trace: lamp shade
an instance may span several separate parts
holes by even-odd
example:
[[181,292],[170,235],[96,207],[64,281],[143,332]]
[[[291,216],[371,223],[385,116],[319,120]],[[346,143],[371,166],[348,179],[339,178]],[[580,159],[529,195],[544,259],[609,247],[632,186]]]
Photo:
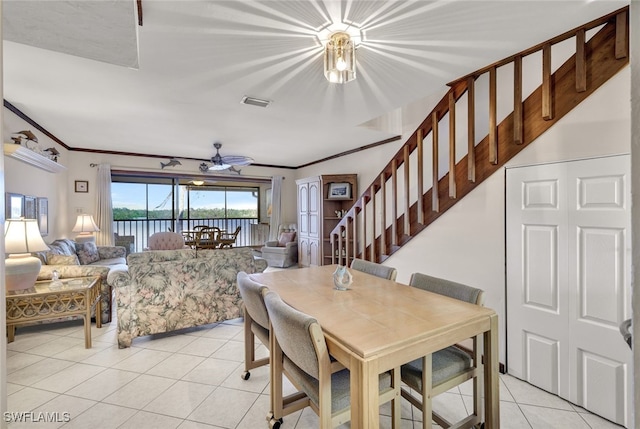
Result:
[[71,232],[88,233],[96,232],[100,231],[92,216],[93,215],[85,214],[78,215],[76,223]]
[[27,253],[43,251],[49,250],[41,235],[36,219],[28,219],[20,218],[18,219],[7,219],[5,222],[5,252],[8,254]]
[[27,289],[33,286],[36,280],[41,267],[41,260],[29,254],[33,252],[48,251],[48,247],[41,237],[37,223],[35,219],[7,219],[5,222],[5,252],[10,255],[5,261],[5,283],[8,292],[19,290]]
[[348,33],[339,31],[332,34],[325,46],[324,61],[324,72],[325,76],[329,82],[336,83],[346,83],[356,78],[355,47]]

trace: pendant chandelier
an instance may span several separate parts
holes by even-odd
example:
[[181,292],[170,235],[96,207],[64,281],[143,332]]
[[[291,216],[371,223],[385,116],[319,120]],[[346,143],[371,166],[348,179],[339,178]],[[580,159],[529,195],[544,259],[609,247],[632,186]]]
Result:
[[350,35],[345,32],[339,31],[330,35],[329,40],[326,44],[324,56],[324,72],[325,76],[329,82],[342,84],[350,81],[356,79],[355,47]]

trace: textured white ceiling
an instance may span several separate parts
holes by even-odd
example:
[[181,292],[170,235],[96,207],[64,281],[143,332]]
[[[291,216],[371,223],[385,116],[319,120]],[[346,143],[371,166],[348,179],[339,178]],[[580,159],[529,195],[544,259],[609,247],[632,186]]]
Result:
[[[144,26],[136,27],[135,0],[61,2],[52,0],[38,2],[4,0],[4,98],[71,147],[208,159],[214,154],[213,141],[223,142],[222,155],[249,155],[259,164],[297,166],[394,136],[395,132],[380,132],[368,126],[382,115],[442,91],[447,82],[629,4],[619,0],[493,1],[320,0],[142,1]],[[342,86],[328,83],[322,73],[322,50],[316,35],[324,26],[347,21],[362,27],[364,40],[357,51],[357,79]],[[267,109],[239,104],[244,95],[274,100]],[[131,49],[138,45],[138,57]]]
[[127,67],[138,68],[137,20],[135,1],[80,1],[70,2],[43,0],[22,1],[10,0],[3,2],[3,38],[6,40]]

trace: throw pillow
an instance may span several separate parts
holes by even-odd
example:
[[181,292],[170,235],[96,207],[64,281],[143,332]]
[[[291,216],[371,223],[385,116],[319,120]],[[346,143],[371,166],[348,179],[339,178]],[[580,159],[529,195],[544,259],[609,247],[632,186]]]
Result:
[[63,255],[48,253],[47,256],[47,265],[80,265],[77,255]]
[[286,244],[295,240],[296,236],[296,231],[291,231],[293,232],[282,232],[279,237],[278,242],[278,246],[281,247],[286,247]]
[[82,243],[76,243],[76,252],[78,257],[81,264],[84,265],[90,264],[99,260],[100,259],[97,247],[94,242],[84,242]]

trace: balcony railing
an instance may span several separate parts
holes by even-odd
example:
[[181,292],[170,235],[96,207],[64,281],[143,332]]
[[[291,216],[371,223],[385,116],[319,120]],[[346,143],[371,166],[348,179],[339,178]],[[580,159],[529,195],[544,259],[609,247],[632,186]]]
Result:
[[241,230],[237,238],[235,246],[239,247],[257,245],[263,244],[256,242],[252,242],[251,225],[258,224],[258,218],[227,218],[225,219],[218,218],[214,219],[198,219],[182,220],[176,221],[172,219],[152,219],[120,220],[114,221],[114,230],[121,244],[133,242],[133,246],[129,250],[133,252],[141,252],[147,245],[147,241],[149,236],[157,232],[166,231],[174,231],[179,232],[183,230],[191,230],[197,225],[202,225],[213,226],[231,232],[235,231],[236,227],[240,226]]

